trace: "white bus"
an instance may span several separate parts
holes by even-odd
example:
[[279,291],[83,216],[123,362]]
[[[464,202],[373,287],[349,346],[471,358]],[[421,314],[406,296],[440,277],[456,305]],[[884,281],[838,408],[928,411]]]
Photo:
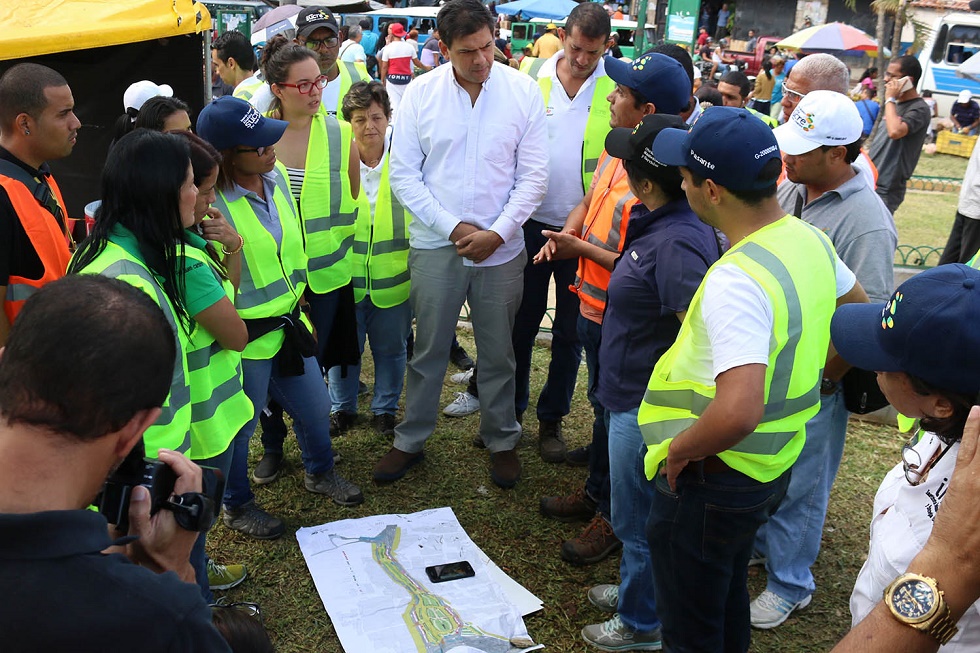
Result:
[[975,96],[980,96],[980,82],[956,75],[956,68],[980,50],[980,14],[952,13],[938,19],[919,58],[923,73],[918,88],[920,93],[925,90],[931,90],[938,104],[938,112],[941,117],[947,116],[956,97],[963,89],[968,90]]

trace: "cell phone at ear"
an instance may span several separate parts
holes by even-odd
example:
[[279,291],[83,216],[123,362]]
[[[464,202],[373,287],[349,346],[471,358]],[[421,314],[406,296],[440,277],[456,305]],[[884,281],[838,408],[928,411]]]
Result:
[[913,88],[913,84],[911,78],[908,76],[902,78],[902,84],[900,92],[903,94]]
[[470,563],[466,561],[457,562],[426,567],[425,570],[431,582],[437,583],[471,577],[475,576],[475,572]]

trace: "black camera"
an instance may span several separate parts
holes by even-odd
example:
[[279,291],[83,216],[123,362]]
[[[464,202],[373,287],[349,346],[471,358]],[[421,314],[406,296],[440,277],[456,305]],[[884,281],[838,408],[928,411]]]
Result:
[[151,507],[150,514],[155,514],[161,509],[171,510],[179,526],[188,531],[205,532],[214,524],[224,489],[224,479],[219,469],[202,466],[203,492],[190,492],[177,496],[173,495],[177,476],[170,466],[159,460],[145,457],[145,449],[141,439],[127,457],[105,482],[95,502],[99,512],[122,532],[129,532],[128,516],[132,489],[140,484],[150,492]]

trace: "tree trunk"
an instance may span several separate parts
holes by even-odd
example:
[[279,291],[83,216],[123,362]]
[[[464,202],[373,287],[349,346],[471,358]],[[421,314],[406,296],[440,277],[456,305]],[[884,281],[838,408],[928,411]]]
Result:
[[[898,8],[895,17],[894,29],[890,48],[893,56],[899,56],[899,51],[901,47],[901,34],[905,23],[906,11],[908,0],[900,0]],[[882,70],[882,77],[884,71]]]
[[875,135],[884,116],[884,102],[885,98],[884,89],[884,72],[887,68],[887,64],[884,53],[885,45],[885,32],[887,16],[883,2],[879,1],[877,9],[877,17],[876,38],[878,43],[877,60],[877,65],[879,72],[877,79],[877,98],[880,108],[874,125],[866,141],[867,143],[871,143]]

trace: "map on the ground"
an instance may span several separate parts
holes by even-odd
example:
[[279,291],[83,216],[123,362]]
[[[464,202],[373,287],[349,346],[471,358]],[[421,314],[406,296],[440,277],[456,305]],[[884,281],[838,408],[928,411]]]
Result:
[[[505,590],[486,555],[472,542],[448,506],[406,515],[382,515],[339,521],[297,530],[297,540],[325,607],[346,653],[472,653],[515,653],[543,647],[532,644],[521,614],[541,608],[540,601],[511,580]],[[473,577],[439,583],[431,583],[424,568],[466,560],[476,572]]]

